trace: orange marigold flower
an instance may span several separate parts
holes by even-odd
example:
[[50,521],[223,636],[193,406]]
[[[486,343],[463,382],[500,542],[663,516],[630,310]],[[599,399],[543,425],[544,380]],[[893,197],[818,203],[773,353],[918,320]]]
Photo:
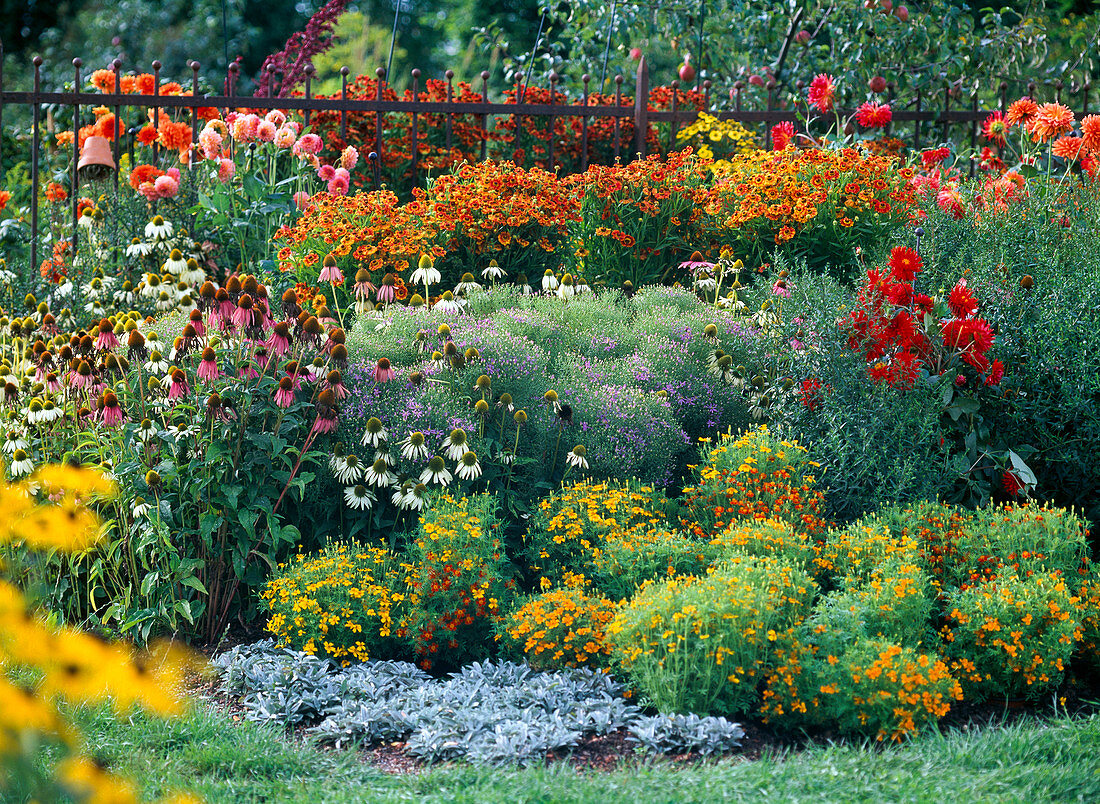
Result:
[[1046,142],[1066,133],[1072,130],[1074,121],[1074,114],[1068,107],[1057,103],[1047,103],[1039,106],[1034,115],[1026,125],[1026,127],[1033,139],[1039,142]]
[[1038,110],[1038,106],[1030,97],[1024,97],[1014,102],[1010,105],[1004,118],[1006,125],[1009,127],[1022,124],[1026,125],[1036,113]]

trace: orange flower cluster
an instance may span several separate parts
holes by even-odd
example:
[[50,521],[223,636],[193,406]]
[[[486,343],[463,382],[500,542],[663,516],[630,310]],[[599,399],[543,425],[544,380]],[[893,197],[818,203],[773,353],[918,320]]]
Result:
[[851,252],[847,246],[865,242],[913,219],[917,209],[917,197],[909,183],[914,173],[889,155],[864,154],[854,149],[786,149],[782,151],[749,153],[730,160],[731,169],[715,183],[705,207],[712,222],[709,236],[717,242],[728,242],[733,235],[739,250],[758,255],[769,253],[775,246],[793,242],[801,250],[812,253],[835,244]]
[[563,587],[535,596],[508,617],[503,626],[503,638],[516,647],[533,667],[540,669],[556,669],[564,667],[603,666],[612,651],[606,642],[606,628],[615,617],[616,605],[603,596],[586,594],[582,589],[575,587]]
[[274,240],[285,244],[277,254],[282,271],[297,271],[299,279],[308,284],[315,284],[320,270],[319,262],[324,255],[333,254],[345,275],[353,275],[360,265],[375,274],[406,272],[425,252],[437,259],[445,255],[445,249],[436,243],[439,230],[424,203],[400,204],[396,196],[387,190],[370,193],[339,196],[323,193],[314,196],[307,209],[293,227],[283,227],[274,236]]
[[825,507],[824,495],[816,486],[816,477],[810,472],[819,465],[806,458],[806,450],[795,442],[771,438],[766,425],[737,438],[725,434],[717,447],[703,454],[704,465],[695,469],[699,479],[694,486],[685,488],[682,527],[700,537],[712,538],[728,527],[744,519],[762,521],[773,519],[787,522],[811,539],[821,539],[830,524],[822,517]]

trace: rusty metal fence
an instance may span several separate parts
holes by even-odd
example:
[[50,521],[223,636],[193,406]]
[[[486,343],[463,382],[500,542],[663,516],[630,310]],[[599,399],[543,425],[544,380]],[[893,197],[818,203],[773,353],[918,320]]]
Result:
[[[387,150],[382,115],[408,115],[411,123],[413,181],[418,178],[418,117],[426,114],[443,115],[446,146],[450,150],[454,120],[460,116],[476,116],[484,133],[490,117],[545,118],[552,132],[556,117],[579,121],[581,172],[588,167],[589,126],[592,120],[605,117],[612,120],[613,158],[645,156],[652,125],[666,124],[671,144],[681,126],[689,125],[704,111],[722,120],[771,125],[800,118],[797,108],[783,108],[775,83],[764,85],[763,109],[759,97],[748,98],[746,85],[738,80],[728,91],[729,102],[714,103],[718,96],[710,80],[698,81],[691,90],[697,103],[681,105],[678,82],[671,82],[671,108],[655,111],[645,58],[638,65],[632,98],[624,93],[624,76],[614,76],[614,103],[592,105],[591,78],[584,74],[578,103],[531,103],[526,100],[527,87],[520,87],[511,102],[489,101],[488,72],[481,73],[482,85],[479,101],[455,101],[452,70],[445,73],[446,99],[442,101],[423,100],[419,92],[420,70],[412,70],[412,95],[396,100],[383,98],[386,70],[378,67],[375,99],[348,97],[348,67],[341,69],[342,88],[339,97],[316,98],[312,91],[313,69],[308,66],[303,94],[293,97],[261,97],[236,95],[240,69],[236,63],[230,65],[222,95],[200,94],[200,63],[191,61],[191,94],[162,94],[161,62],[152,62],[152,94],[121,93],[122,63],[117,59],[109,66],[114,78],[112,93],[79,91],[85,78],[83,60],[73,59],[73,91],[52,91],[41,87],[42,57],[33,58],[33,86],[29,91],[8,89],[3,78],[3,50],[0,44],[0,133],[3,129],[6,106],[30,108],[31,266],[37,263],[43,106],[71,108],[73,137],[71,175],[74,254],[77,240],[79,136],[82,110],[105,106],[114,112],[113,153],[117,165],[126,142],[132,161],[137,129],[121,127],[122,108],[150,108],[156,128],[162,109],[190,112],[192,143],[197,144],[199,110],[203,108],[298,111],[308,126],[312,113],[338,113],[341,138],[346,138],[349,114],[375,113],[375,130],[369,157],[377,184],[382,156]],[[1008,106],[1007,82],[993,89],[946,83],[938,93],[918,92],[904,102],[896,96],[891,84],[885,93],[892,109],[892,120],[886,133],[904,138],[917,150],[938,134],[938,141],[947,141],[952,127],[965,127],[963,137],[975,149],[981,121],[993,110],[980,107],[980,98],[994,99],[1002,112]],[[1089,112],[1091,84],[1087,82],[1028,84],[1028,94],[1039,101],[1079,102],[1078,117]],[[558,98],[560,77],[551,73],[548,86],[550,99]],[[555,165],[553,136],[548,139],[548,164]],[[624,142],[623,121],[630,121],[633,136]],[[481,140],[481,159],[487,158],[486,139]],[[839,119],[847,118],[854,110],[840,110]],[[794,87],[800,97],[805,87],[799,81]],[[3,161],[3,140],[0,136],[0,165]],[[153,143],[153,160],[158,159],[158,146]],[[116,170],[113,179],[117,191],[119,178]],[[770,131],[765,132],[766,144],[770,145]]]

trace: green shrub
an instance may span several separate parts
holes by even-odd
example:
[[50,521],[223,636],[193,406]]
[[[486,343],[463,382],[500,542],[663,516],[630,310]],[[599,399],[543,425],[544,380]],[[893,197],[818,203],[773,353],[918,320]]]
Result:
[[758,699],[757,684],[776,659],[777,651],[792,644],[796,628],[808,612],[816,587],[809,575],[780,560],[763,557],[731,557],[703,577],[685,577],[645,584],[621,609],[607,631],[615,659],[633,683],[661,711],[724,715],[749,712]]

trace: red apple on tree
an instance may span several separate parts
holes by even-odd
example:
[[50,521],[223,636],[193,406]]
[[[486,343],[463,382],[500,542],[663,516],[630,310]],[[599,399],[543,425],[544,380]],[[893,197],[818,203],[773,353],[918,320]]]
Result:
[[684,57],[684,62],[680,67],[678,71],[679,78],[686,83],[690,83],[695,79],[696,73],[694,68],[690,62],[690,54]]

